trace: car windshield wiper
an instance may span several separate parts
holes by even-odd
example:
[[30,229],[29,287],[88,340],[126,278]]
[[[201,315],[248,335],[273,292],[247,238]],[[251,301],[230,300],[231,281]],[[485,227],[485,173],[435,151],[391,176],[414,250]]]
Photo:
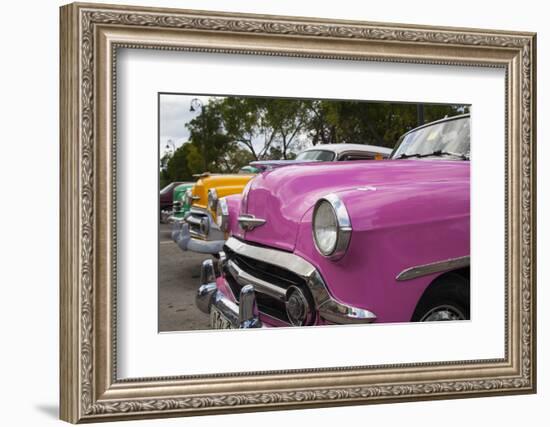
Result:
[[413,154],[402,154],[395,158],[396,159],[415,158],[421,158],[434,156],[436,157],[443,156],[447,155],[461,158],[463,160],[468,160],[471,158],[470,157],[464,154],[439,150],[437,150],[430,153],[422,154],[417,153]]

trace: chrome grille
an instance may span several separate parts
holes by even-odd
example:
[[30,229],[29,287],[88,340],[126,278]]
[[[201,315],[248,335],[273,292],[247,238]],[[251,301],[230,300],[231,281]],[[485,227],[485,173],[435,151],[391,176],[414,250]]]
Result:
[[[261,312],[285,322],[289,321],[286,313],[284,296],[287,289],[292,286],[297,286],[309,293],[303,278],[281,267],[251,258],[237,253],[226,246],[223,248],[227,258],[224,268],[224,274],[235,298],[238,302],[241,288],[246,284],[248,284],[247,279],[253,280],[249,283],[255,286],[258,307]],[[241,270],[243,277],[239,277],[238,270]]]

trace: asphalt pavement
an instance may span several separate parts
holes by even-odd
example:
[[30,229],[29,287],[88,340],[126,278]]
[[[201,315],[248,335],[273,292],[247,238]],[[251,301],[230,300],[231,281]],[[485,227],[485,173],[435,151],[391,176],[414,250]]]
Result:
[[208,255],[191,252],[184,252],[170,239],[171,225],[165,224],[160,224],[159,233],[159,295],[158,302],[159,332],[198,330],[209,329],[209,316],[196,308],[195,303],[195,294],[199,285],[200,277],[200,267],[203,260],[208,259]]

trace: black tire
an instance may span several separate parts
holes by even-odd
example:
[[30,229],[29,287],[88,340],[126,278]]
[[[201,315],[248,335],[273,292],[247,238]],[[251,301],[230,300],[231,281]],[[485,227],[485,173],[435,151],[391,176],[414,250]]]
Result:
[[415,322],[426,321],[449,320],[470,320],[470,286],[469,279],[455,273],[449,273],[437,279],[427,288],[418,304],[411,320]]

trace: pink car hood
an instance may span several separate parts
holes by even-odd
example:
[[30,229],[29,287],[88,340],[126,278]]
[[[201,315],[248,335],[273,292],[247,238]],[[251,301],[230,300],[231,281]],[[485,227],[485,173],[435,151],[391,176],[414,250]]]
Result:
[[[403,197],[413,198],[416,190],[425,194],[435,188],[440,192],[447,187],[449,191],[469,192],[470,161],[432,160],[408,160],[329,162],[289,166],[260,174],[249,183],[247,194],[244,195],[240,213],[250,214],[266,220],[265,224],[245,233],[246,240],[288,251],[294,251],[299,225],[303,217],[314,205],[318,199],[330,193],[339,193],[347,206],[354,230],[381,225],[387,216],[383,205],[387,206],[387,213],[399,208],[398,200]],[[369,197],[372,190],[377,192],[376,205],[369,209]],[[362,217],[364,212],[371,211],[369,221]],[[354,206],[362,206],[355,210]]]

